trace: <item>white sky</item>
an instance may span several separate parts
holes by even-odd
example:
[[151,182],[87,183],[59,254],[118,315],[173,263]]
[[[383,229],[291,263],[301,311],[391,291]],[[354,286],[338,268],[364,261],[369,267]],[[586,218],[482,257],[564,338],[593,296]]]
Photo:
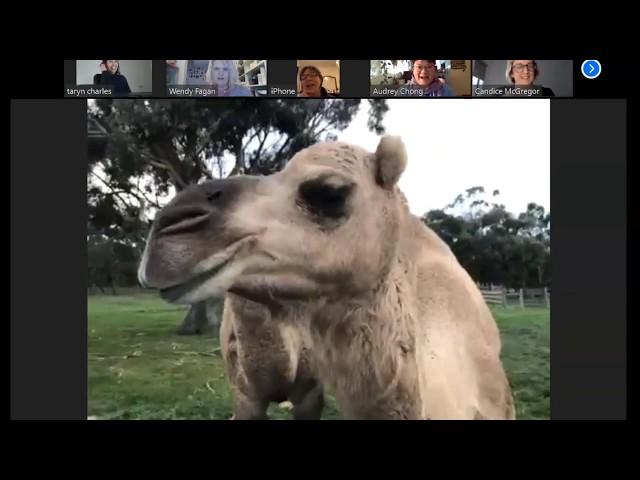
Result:
[[[391,99],[387,100],[390,108],[383,120],[387,133],[401,136],[407,149],[408,164],[399,184],[407,199],[412,213],[420,216],[432,209],[443,208],[454,200],[457,195],[474,186],[483,186],[492,201],[504,204],[508,210],[516,215],[525,211],[528,202],[535,202],[550,210],[550,116],[549,99]],[[375,151],[380,137],[367,129],[369,103],[363,99],[359,112],[347,129],[338,135],[339,140],[356,144],[370,151]],[[225,154],[225,170],[230,170],[235,162],[233,156]],[[501,192],[495,199],[490,196],[495,188]],[[163,201],[173,196],[172,192]]]
[[[535,202],[550,210],[550,115],[548,99],[392,99],[387,101],[390,108],[383,120],[387,133],[402,136],[407,149],[408,164],[399,184],[406,196],[413,214],[422,215],[432,209],[443,208],[470,187],[483,186],[490,195],[497,188],[501,194],[494,199],[516,215],[525,211],[528,202]],[[349,127],[339,135],[339,140],[357,144],[371,151],[375,150],[380,137],[367,129],[368,102],[363,101],[361,109]]]

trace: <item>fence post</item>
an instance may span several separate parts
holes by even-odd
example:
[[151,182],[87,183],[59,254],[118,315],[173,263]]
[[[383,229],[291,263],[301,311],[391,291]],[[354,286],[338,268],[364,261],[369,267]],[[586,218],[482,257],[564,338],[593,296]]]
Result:
[[550,302],[547,288],[545,286],[544,288],[544,292],[545,300],[547,308],[550,308]]
[[506,309],[507,305],[507,297],[506,288],[503,288],[502,291],[502,297],[503,305]]
[[521,287],[519,294],[520,307],[523,309],[525,308],[524,305],[524,297],[523,290]]

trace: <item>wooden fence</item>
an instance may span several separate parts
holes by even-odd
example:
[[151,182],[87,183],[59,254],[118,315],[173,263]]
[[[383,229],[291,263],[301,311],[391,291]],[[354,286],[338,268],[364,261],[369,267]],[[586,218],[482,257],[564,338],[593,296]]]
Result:
[[523,309],[526,308],[543,307],[550,308],[550,291],[548,288],[514,289],[505,289],[504,287],[492,285],[478,285],[483,297],[488,305],[501,305],[505,307],[512,306],[518,306]]
[[[501,286],[488,284],[488,285],[479,284],[478,286],[487,304],[492,305],[500,305],[505,307],[536,308],[545,307],[550,309],[550,291],[548,288],[526,289],[506,289]],[[130,295],[147,294],[151,291],[135,287],[116,287],[115,295]],[[88,296],[99,295],[114,295],[112,290],[109,286],[101,290],[94,286],[90,286],[87,292]]]

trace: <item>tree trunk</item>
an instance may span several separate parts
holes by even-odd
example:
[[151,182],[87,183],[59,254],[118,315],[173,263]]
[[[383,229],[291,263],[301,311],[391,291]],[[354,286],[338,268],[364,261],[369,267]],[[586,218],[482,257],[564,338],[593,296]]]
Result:
[[199,335],[212,333],[217,335],[222,317],[222,301],[218,300],[213,300],[197,303],[191,306],[181,325],[178,327],[177,332],[180,335]]
[[118,295],[117,294],[115,286],[115,280],[113,276],[111,274],[109,278],[109,282],[111,289],[112,295],[114,296]]

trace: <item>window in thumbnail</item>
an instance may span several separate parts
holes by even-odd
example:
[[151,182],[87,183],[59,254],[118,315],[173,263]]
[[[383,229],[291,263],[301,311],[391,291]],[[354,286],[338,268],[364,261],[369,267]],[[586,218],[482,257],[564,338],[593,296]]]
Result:
[[305,97],[336,97],[340,95],[340,64],[339,60],[297,60],[297,88],[298,96]]
[[267,60],[166,60],[167,68],[167,85],[199,85],[216,87],[217,95],[222,96],[236,97],[264,95],[267,91]]
[[427,96],[441,97],[458,96],[471,96],[471,60],[371,60],[370,67],[370,85],[375,86],[388,86],[392,87],[411,86],[423,89]]
[[[485,90],[494,87],[541,87],[540,94],[535,96],[549,97],[558,96],[569,97],[573,96],[573,62],[569,60],[474,60],[473,65],[473,86],[484,86]],[[474,91],[474,95],[484,95],[484,92]]]
[[115,96],[128,96],[132,94],[143,95],[150,95],[152,91],[152,60],[76,60],[76,81],[77,85],[99,85],[112,87]]

